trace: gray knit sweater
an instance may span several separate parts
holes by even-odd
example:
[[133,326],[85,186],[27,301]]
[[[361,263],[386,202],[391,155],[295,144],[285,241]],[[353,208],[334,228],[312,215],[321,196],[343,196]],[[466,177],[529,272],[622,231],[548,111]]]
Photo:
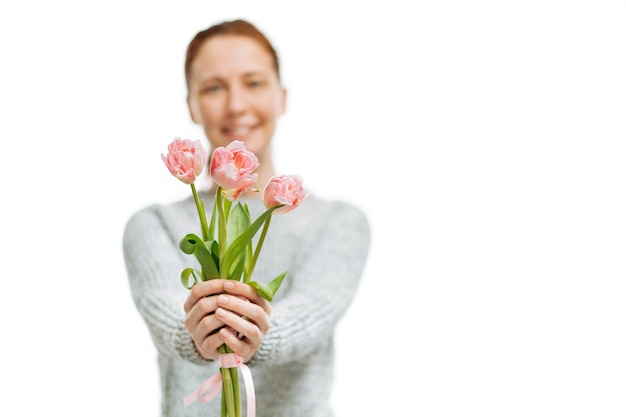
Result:
[[[353,300],[366,262],[370,240],[369,223],[363,213],[352,205],[339,201],[326,201],[310,195],[294,211],[274,216],[254,272],[254,280],[265,283],[287,269],[288,273],[272,303],[271,326],[260,348],[249,363],[254,381],[257,417],[333,417],[330,405],[333,377],[335,327]],[[147,325],[157,350],[161,381],[162,417],[219,416],[220,402],[219,395],[209,403],[196,402],[184,408],[183,398],[219,369],[217,362],[204,360],[199,355],[189,334],[183,324],[183,304],[189,291],[180,284],[180,272],[187,267],[198,267],[194,256],[183,254],[177,244],[186,233],[200,234],[199,220],[192,197],[167,205],[151,205],[134,214],[127,223],[123,239],[123,247],[130,287],[135,305]],[[242,200],[248,204],[254,221],[265,209],[260,199]],[[212,208],[212,195],[201,194],[207,208]],[[245,410],[245,392],[241,393]]]

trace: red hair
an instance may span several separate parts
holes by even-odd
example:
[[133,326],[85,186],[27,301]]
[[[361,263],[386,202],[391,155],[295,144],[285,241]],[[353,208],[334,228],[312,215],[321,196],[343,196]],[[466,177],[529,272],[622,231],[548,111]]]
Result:
[[188,45],[186,53],[185,64],[185,77],[188,88],[191,71],[191,66],[198,53],[200,48],[204,42],[214,37],[227,35],[246,36],[258,42],[270,55],[272,59],[273,65],[279,80],[280,80],[280,72],[278,55],[270,42],[265,35],[252,24],[242,19],[230,21],[226,21],[212,26],[202,31],[198,32]]

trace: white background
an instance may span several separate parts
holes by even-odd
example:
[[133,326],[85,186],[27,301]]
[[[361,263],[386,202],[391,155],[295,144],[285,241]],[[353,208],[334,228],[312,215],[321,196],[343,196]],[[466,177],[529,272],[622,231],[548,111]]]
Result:
[[315,193],[358,203],[371,219],[373,236],[371,254],[358,296],[338,330],[338,367],[334,401],[339,417],[358,415],[463,416],[626,416],[626,263],[626,163],[626,6],[621,1],[328,1],[303,2],[253,1],[204,1],[52,1],[4,2],[0,8],[0,125],[2,172],[0,322],[0,416],[158,416],[157,374],[154,348],[129,296],[121,249],[124,222],[135,210],[155,201],[166,202],[186,197],[189,191],[167,173],[159,157],[173,137],[203,138],[186,113],[183,71],[184,48],[196,32],[220,20],[246,17],[266,32],[279,51],[290,102],[275,140],[279,172],[301,174]]

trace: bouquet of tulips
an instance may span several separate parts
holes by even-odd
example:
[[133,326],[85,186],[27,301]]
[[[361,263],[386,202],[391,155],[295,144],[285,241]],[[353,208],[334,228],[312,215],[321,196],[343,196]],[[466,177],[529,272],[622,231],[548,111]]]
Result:
[[[301,177],[294,175],[278,175],[271,178],[262,191],[266,211],[252,223],[247,205],[237,199],[246,191],[261,191],[250,187],[259,177],[254,171],[260,164],[253,152],[247,151],[243,142],[234,140],[228,146],[216,148],[212,154],[209,168],[211,177],[217,186],[211,217],[208,222],[204,202],[200,199],[194,183],[203,171],[207,161],[207,154],[199,141],[176,138],[168,147],[168,154],[161,157],[171,174],[184,183],[190,185],[200,221],[201,237],[191,232],[181,239],[179,246],[184,253],[195,256],[202,269],[186,268],[181,273],[181,283],[189,289],[198,282],[217,278],[238,280],[255,288],[260,296],[271,302],[288,271],[282,272],[267,284],[251,280],[273,214],[287,213],[297,207],[307,194],[303,187]],[[239,389],[238,368],[242,368],[245,380],[251,382],[249,371],[238,356],[225,344],[219,348],[221,362],[220,373],[214,376],[213,383],[221,381],[222,397],[222,417],[242,417]],[[254,398],[248,398],[248,417],[254,417]],[[214,394],[207,398],[197,393],[196,397],[185,400],[185,406],[199,398],[207,402]],[[253,246],[253,237],[262,229],[255,248]]]

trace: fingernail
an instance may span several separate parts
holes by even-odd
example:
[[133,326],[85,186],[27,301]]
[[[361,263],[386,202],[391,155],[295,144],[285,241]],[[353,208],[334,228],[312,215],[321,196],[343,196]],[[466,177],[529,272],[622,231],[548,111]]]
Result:
[[219,308],[216,311],[216,315],[220,317],[224,317],[225,315],[225,311],[223,309]]
[[222,305],[224,305],[228,304],[229,300],[229,297],[224,295],[220,295],[218,298],[218,303]]
[[224,284],[224,288],[227,290],[231,290],[235,288],[235,284],[232,282],[228,281]]

